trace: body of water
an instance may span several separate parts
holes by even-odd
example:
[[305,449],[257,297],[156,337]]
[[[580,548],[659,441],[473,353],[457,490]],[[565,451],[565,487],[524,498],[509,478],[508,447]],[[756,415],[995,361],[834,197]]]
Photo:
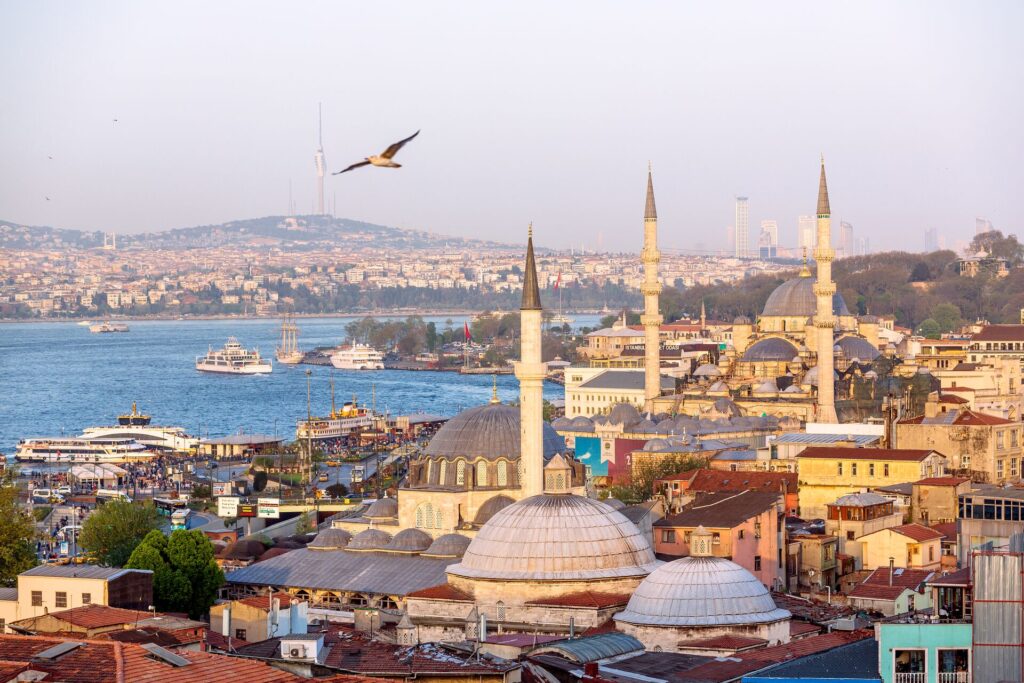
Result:
[[[222,345],[233,335],[246,347],[258,346],[264,357],[272,357],[279,338],[279,319],[231,320],[133,321],[129,333],[95,334],[77,323],[33,323],[0,325],[0,453],[10,456],[21,438],[78,435],[85,427],[111,424],[136,401],[140,410],[152,416],[154,424],[180,426],[196,436],[222,436],[239,432],[276,434],[292,440],[296,422],[306,416],[306,368],[311,370],[313,414],[325,414],[330,408],[329,380],[333,373],[338,405],[353,397],[368,405],[375,387],[377,409],[395,414],[426,412],[448,416],[491,399],[492,377],[444,372],[409,372],[390,370],[367,372],[341,371],[321,366],[287,366],[275,363],[272,375],[234,376],[196,372],[194,358]],[[340,344],[345,338],[344,328],[353,318],[311,318],[299,320],[301,349]],[[518,384],[512,375],[497,377],[499,398],[507,401],[518,397]],[[461,329],[465,316],[426,317],[442,330],[450,318],[454,329]],[[544,396],[558,399],[564,394],[560,386],[547,384]],[[576,316],[576,325],[595,325],[599,316]]]

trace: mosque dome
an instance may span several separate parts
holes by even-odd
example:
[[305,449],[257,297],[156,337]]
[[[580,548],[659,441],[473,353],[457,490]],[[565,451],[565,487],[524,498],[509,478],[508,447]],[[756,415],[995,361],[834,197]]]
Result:
[[492,517],[503,509],[514,503],[514,499],[504,495],[497,495],[487,500],[481,505],[476,514],[474,520],[475,525],[482,525],[488,522]]
[[634,424],[640,420],[640,414],[638,410],[634,405],[626,403],[619,403],[614,405],[607,415],[607,422],[611,425],[619,425],[626,426]]
[[348,550],[378,550],[382,549],[390,543],[392,539],[391,535],[379,529],[366,529],[353,537],[346,548]]
[[407,528],[397,533],[383,549],[395,552],[408,552],[415,553],[425,551],[432,545],[433,541],[429,534],[419,529],[413,528]]
[[654,422],[645,418],[636,423],[630,427],[630,432],[638,434],[653,434],[657,433],[657,427]]
[[393,519],[397,517],[398,513],[398,502],[396,498],[385,497],[374,501],[363,515],[366,519]]
[[[808,276],[793,278],[783,283],[774,290],[768,298],[761,316],[796,317],[810,317],[816,314],[816,299],[813,289],[816,282],[816,278]],[[833,314],[837,316],[847,316],[851,315],[841,295],[837,292],[833,296]]]
[[551,421],[551,425],[553,429],[558,430],[566,430],[571,427],[572,419],[565,417],[558,417]]
[[615,510],[621,510],[627,506],[621,501],[615,498],[610,497],[603,500],[604,503]]
[[[518,407],[495,403],[491,403],[465,410],[449,420],[439,429],[424,451],[425,456],[446,459],[466,458],[470,459],[483,458],[490,460],[501,458],[516,459],[520,457],[520,412]],[[543,448],[545,459],[565,449],[564,441],[546,421],[543,428]]]
[[[806,385],[817,386],[818,384],[818,366],[814,365],[805,375],[802,383]],[[838,380],[839,377],[837,372],[833,371],[833,381]]]
[[795,344],[781,337],[768,337],[759,340],[746,349],[742,357],[743,361],[761,362],[768,361],[790,362],[793,357],[797,355],[798,350]]
[[753,389],[753,393],[757,395],[774,395],[779,393],[779,390],[774,380],[770,379],[767,379],[760,385]]
[[720,369],[715,364],[706,363],[701,365],[694,371],[693,376],[696,377],[717,377],[722,374]]
[[594,423],[588,418],[584,416],[578,416],[571,419],[571,428],[573,431],[584,432],[594,432]]
[[421,555],[431,557],[436,557],[455,558],[462,557],[471,541],[468,537],[454,533],[450,533],[438,537],[433,542]]
[[[790,619],[791,615],[788,611],[778,608],[769,592],[752,573],[728,559],[710,556],[711,534],[701,527],[693,533],[693,555],[661,565],[642,581],[632,595],[624,611],[614,616],[615,621],[640,626],[673,627],[715,627],[764,624]],[[706,550],[700,550],[700,537],[706,537]]]
[[576,495],[551,495],[541,494],[521,500],[503,509],[481,528],[466,550],[461,563],[447,568],[450,575],[472,579],[575,581],[593,579],[608,579],[647,576],[658,564],[651,546],[637,526],[620,512],[600,501]]
[[319,532],[311,543],[307,547],[313,550],[337,550],[345,548],[352,539],[352,535],[348,531],[338,528],[328,528]]

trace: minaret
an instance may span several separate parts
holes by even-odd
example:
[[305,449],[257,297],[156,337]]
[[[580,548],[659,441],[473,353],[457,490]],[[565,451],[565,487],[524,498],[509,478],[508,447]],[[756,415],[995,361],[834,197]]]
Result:
[[521,348],[520,361],[515,364],[515,374],[520,384],[520,411],[521,437],[520,458],[521,486],[524,498],[544,493],[543,422],[543,384],[546,374],[546,366],[542,361],[541,349],[542,309],[533,247],[531,222],[528,237],[524,283],[521,309]]
[[827,423],[838,423],[838,417],[835,408],[833,375],[834,371],[834,360],[833,355],[835,319],[833,313],[833,297],[837,289],[832,280],[832,262],[834,258],[834,251],[831,246],[830,209],[823,156],[822,155],[817,210],[817,245],[814,252],[817,268],[817,278],[814,288],[816,303],[815,327],[817,332],[818,404],[817,421]]
[[659,312],[659,296],[661,286],[658,275],[658,265],[660,261],[660,253],[657,247],[657,217],[653,187],[652,173],[649,165],[644,224],[644,241],[641,256],[644,272],[644,281],[641,288],[644,298],[644,313],[641,317],[645,338],[645,410],[653,413],[653,399],[660,395],[660,341],[659,334],[662,318]]

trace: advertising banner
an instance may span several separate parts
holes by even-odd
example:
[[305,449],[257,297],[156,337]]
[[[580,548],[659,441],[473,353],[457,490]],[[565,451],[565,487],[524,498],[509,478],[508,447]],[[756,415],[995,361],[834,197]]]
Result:
[[258,503],[257,516],[260,518],[280,518],[280,500],[275,498],[259,498]]
[[240,497],[226,496],[217,497],[217,513],[219,517],[233,518],[238,516],[238,510],[240,501]]

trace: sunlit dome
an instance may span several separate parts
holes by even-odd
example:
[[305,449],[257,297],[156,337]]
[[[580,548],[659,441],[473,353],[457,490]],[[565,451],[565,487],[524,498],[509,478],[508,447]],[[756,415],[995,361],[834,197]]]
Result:
[[[761,316],[798,317],[810,317],[816,314],[816,297],[813,290],[816,281],[815,277],[797,277],[783,283],[773,291],[766,302]],[[833,296],[833,314],[837,316],[850,316],[850,313],[841,295],[837,292]]]
[[[520,412],[518,407],[494,403],[465,410],[449,420],[439,429],[424,451],[425,456],[450,459],[463,458],[471,459],[482,458],[493,460],[500,458],[515,459],[520,458]],[[543,446],[545,459],[557,453],[566,451],[564,441],[546,421],[543,427]]]

